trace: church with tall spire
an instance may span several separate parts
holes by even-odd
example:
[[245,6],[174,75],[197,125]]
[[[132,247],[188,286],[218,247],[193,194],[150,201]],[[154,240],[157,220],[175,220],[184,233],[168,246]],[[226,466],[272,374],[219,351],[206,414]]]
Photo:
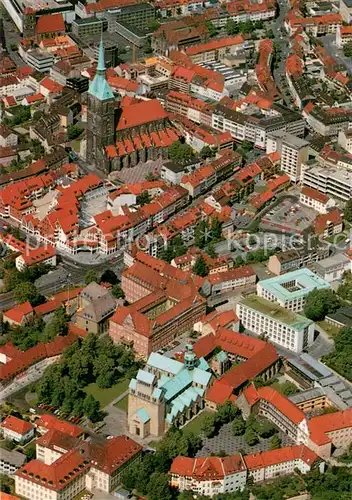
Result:
[[95,76],[89,87],[87,99],[87,151],[86,156],[87,162],[96,166],[101,169],[105,169],[106,158],[105,149],[107,145],[115,143],[116,129],[116,118],[115,97],[113,92],[106,79],[105,70],[106,72],[103,39],[100,40],[98,62]]

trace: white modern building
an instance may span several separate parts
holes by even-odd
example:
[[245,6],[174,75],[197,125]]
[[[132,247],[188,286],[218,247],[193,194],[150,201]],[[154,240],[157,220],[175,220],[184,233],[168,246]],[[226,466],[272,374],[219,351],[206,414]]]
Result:
[[309,144],[307,141],[281,130],[277,130],[270,133],[267,138],[266,149],[266,153],[279,152],[281,157],[281,170],[287,174],[293,182],[299,182],[301,175],[301,170],[302,164],[308,160],[308,154]]
[[305,164],[302,169],[301,178],[301,185],[304,186],[310,187],[332,197],[347,201],[352,198],[352,171],[347,167],[338,166],[334,167],[329,167],[321,165],[317,162],[312,165]]
[[282,275],[257,282],[257,295],[266,299],[272,302],[276,302],[284,308],[296,312],[303,310],[307,295],[315,289],[321,289],[330,288],[329,283],[315,274],[307,268],[302,268]]
[[271,342],[294,352],[300,352],[306,347],[313,342],[314,336],[314,323],[310,320],[292,311],[286,309],[279,305],[268,300],[253,294],[248,296],[240,301],[236,307],[236,313],[244,327],[250,331],[258,335],[263,335]]

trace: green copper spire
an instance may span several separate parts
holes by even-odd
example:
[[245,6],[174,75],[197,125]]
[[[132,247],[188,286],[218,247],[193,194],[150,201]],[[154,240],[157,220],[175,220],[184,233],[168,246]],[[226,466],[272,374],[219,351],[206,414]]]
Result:
[[103,39],[101,35],[101,38],[99,46],[99,52],[98,59],[97,72],[101,72],[104,73],[106,69],[105,65],[105,61],[104,48]]
[[105,77],[105,65],[104,48],[103,39],[101,38],[99,46],[98,62],[95,76],[93,80],[90,85],[88,92],[93,96],[102,101],[110,99],[114,99],[114,95]]

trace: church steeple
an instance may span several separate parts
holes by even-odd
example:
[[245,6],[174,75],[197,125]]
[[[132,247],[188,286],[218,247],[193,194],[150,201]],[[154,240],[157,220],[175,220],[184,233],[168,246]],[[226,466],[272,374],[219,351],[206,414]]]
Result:
[[93,80],[90,85],[88,92],[99,100],[102,101],[112,99],[114,99],[114,94],[106,79],[105,74],[106,67],[105,66],[104,48],[103,39],[101,38],[99,46],[98,57],[98,62],[95,76]]

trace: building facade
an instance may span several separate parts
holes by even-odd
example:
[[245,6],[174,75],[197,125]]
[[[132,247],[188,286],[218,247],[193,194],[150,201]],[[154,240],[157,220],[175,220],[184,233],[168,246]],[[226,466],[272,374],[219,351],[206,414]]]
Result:
[[277,304],[256,295],[250,295],[240,301],[236,307],[236,313],[244,327],[259,335],[264,335],[272,342],[294,352],[300,352],[313,342],[314,334],[314,323],[306,318],[292,311],[287,310]]

